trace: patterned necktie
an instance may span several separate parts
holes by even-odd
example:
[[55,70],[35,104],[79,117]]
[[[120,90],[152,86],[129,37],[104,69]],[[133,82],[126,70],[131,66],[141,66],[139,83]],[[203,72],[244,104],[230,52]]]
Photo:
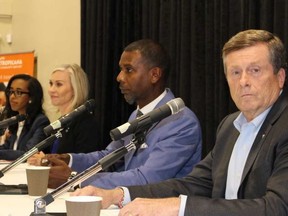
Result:
[[143,114],[140,110],[139,108],[137,111],[136,118],[137,118],[143,115]]
[[[140,131],[139,130],[137,134],[138,135],[134,134],[134,139],[136,135],[137,139],[138,137],[138,141],[141,145],[142,144],[145,142],[146,132],[147,134],[147,128],[146,130]],[[138,118],[142,116],[144,114],[139,110],[141,109],[138,109],[136,114],[136,118]],[[137,152],[139,147],[140,147],[139,145],[136,151]]]

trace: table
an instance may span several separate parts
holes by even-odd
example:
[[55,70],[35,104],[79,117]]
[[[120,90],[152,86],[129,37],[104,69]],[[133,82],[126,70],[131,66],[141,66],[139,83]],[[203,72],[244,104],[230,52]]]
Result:
[[[34,201],[36,197],[32,197],[28,195],[0,195],[0,216],[27,216],[31,214],[34,210]],[[30,165],[23,163],[6,172],[2,178],[0,178],[0,183],[8,185],[21,184],[27,184],[25,168]],[[46,213],[52,212],[66,213],[65,197],[69,196],[69,193],[65,193],[58,197],[50,204],[46,208]],[[112,205],[109,209],[105,209],[101,210],[101,216],[117,216],[119,212],[118,208]],[[8,165],[6,163],[0,162],[0,169]],[[48,189],[48,192],[54,191],[52,189]]]

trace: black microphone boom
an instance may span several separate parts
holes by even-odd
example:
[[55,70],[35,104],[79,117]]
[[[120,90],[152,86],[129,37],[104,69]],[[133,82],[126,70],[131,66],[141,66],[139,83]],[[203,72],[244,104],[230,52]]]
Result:
[[181,111],[185,106],[184,101],[180,98],[176,98],[172,100],[171,100],[165,104],[158,108],[142,116],[124,124],[110,131],[110,136],[113,141],[118,140],[130,134],[146,130],[147,129],[152,126],[152,124],[161,120],[173,114],[175,114]]
[[0,122],[0,129],[3,129],[9,127],[11,125],[18,123],[18,122],[26,120],[27,116],[23,114],[19,114],[19,115],[14,116],[10,118],[4,120]]
[[84,112],[86,111],[91,112],[94,108],[96,103],[94,99],[90,99],[82,105],[75,109],[71,112],[61,117],[57,120],[53,122],[49,125],[47,126],[43,129],[45,134],[48,135],[50,135],[54,130],[65,127],[66,126],[76,117],[80,115]]

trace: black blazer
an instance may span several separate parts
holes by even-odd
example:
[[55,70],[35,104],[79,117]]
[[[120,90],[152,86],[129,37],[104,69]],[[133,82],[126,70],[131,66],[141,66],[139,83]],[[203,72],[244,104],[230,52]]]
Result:
[[86,153],[101,150],[101,145],[99,145],[99,131],[97,127],[97,122],[96,117],[88,112],[85,112],[74,119],[69,126],[65,128],[62,132],[62,137],[59,138],[59,145],[57,153]]
[[216,142],[213,149],[193,170],[188,176],[182,179],[174,179],[166,181],[162,183],[145,187],[128,187],[132,198],[139,197],[152,197],[156,195],[159,197],[167,197],[178,196],[182,194],[188,195],[185,211],[185,215],[217,216],[224,215],[234,216],[238,215],[253,216],[265,215],[269,216],[274,215],[288,215],[288,99],[287,90],[286,88],[271,109],[257,135],[247,159],[238,193],[239,199],[233,200],[225,200],[225,191],[228,166],[230,158],[234,145],[239,134],[235,128],[233,122],[240,112],[227,116],[220,124],[218,128]]

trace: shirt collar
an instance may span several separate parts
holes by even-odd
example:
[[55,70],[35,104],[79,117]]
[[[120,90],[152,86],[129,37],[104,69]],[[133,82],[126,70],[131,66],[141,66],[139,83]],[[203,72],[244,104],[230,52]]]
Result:
[[[140,111],[144,114],[145,114],[152,111],[160,101],[164,98],[167,93],[166,89],[165,88],[164,92],[151,102],[140,109]],[[139,106],[137,106],[137,109],[139,109]]]
[[[259,128],[261,126],[270,110],[272,106],[271,106],[267,108],[267,109],[254,119],[250,122],[257,128]],[[238,116],[234,121],[233,123],[235,127],[238,131],[241,131],[241,127],[245,124],[248,123],[242,112],[238,115]],[[278,96],[280,96],[282,94],[283,90],[282,88]]]
[[260,128],[260,127],[264,121],[272,106],[269,107],[259,115],[250,122],[247,122],[246,118],[245,117],[242,112],[240,113],[236,119],[235,119],[233,123],[235,127],[238,131],[241,131],[241,127],[245,124],[249,123],[254,125],[256,129]]

